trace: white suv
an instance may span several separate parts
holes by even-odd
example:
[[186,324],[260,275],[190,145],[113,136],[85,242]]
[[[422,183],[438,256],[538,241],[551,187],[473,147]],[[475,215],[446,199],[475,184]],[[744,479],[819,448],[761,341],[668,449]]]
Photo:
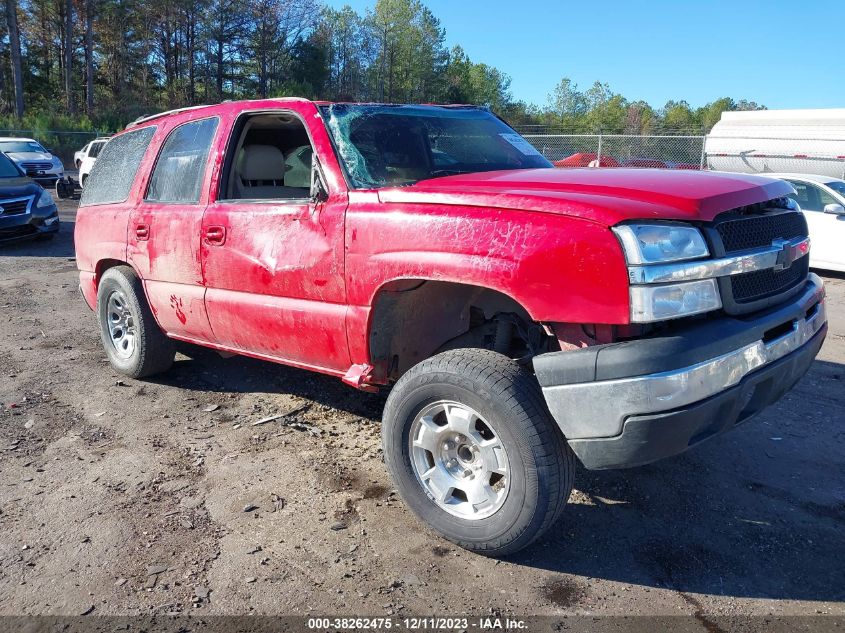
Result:
[[98,137],[88,143],[80,150],[74,153],[74,164],[77,170],[81,169],[82,162],[87,158],[96,159],[105,144],[109,139],[109,137]]

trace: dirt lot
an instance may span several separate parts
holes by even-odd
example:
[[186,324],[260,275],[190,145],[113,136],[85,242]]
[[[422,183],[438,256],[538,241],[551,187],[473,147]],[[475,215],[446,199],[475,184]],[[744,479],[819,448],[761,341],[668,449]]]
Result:
[[[64,204],[62,233],[53,241],[0,247],[0,563],[0,614],[147,614],[151,613],[404,615],[409,614],[687,614],[712,632],[714,616],[745,614],[845,614],[845,276],[827,276],[831,330],[820,357],[807,377],[781,402],[745,426],[677,459],[629,471],[594,473],[579,470],[572,504],[548,539],[510,560],[496,561],[466,553],[426,531],[394,494],[381,462],[378,425],[384,396],[359,393],[333,379],[274,365],[186,348],[169,374],[148,383],[123,379],[104,361],[94,317],[78,295],[72,241],[74,205]],[[288,412],[288,416],[254,427],[254,421]]]

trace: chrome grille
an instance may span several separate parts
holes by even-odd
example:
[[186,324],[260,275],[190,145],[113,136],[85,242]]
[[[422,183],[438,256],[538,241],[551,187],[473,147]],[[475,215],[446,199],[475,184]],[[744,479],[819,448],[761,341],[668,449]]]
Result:
[[52,168],[52,162],[22,162],[21,167],[25,170],[48,170]]
[[[807,222],[800,211],[772,209],[755,211],[751,213],[739,211],[726,213],[714,223],[711,237],[720,244],[715,245],[719,255],[730,255],[757,248],[770,247],[778,240],[787,241],[808,236]],[[809,273],[809,257],[804,256],[792,263],[789,267],[782,270],[767,269],[734,275],[720,280],[720,288],[726,313],[740,314],[763,308],[785,299],[803,285]]]
[[0,217],[15,215],[20,215],[28,212],[33,196],[18,198],[14,199],[0,200]]

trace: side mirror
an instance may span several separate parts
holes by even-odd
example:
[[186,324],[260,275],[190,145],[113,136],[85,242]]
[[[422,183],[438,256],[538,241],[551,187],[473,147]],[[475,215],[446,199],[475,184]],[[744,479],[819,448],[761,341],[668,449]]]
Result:
[[845,215],[845,207],[840,204],[827,204],[824,208],[824,213],[828,214],[837,215]]
[[315,202],[325,202],[328,198],[328,192],[324,183],[316,156],[312,156],[311,182],[310,185],[310,198]]

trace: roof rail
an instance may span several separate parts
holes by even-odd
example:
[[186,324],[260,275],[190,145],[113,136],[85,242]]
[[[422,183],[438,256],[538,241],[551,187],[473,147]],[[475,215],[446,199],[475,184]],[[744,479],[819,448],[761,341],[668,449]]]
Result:
[[207,107],[206,105],[198,105],[196,106],[189,106],[170,110],[151,115],[143,115],[127,125],[126,130],[145,122],[159,118],[182,112]]

